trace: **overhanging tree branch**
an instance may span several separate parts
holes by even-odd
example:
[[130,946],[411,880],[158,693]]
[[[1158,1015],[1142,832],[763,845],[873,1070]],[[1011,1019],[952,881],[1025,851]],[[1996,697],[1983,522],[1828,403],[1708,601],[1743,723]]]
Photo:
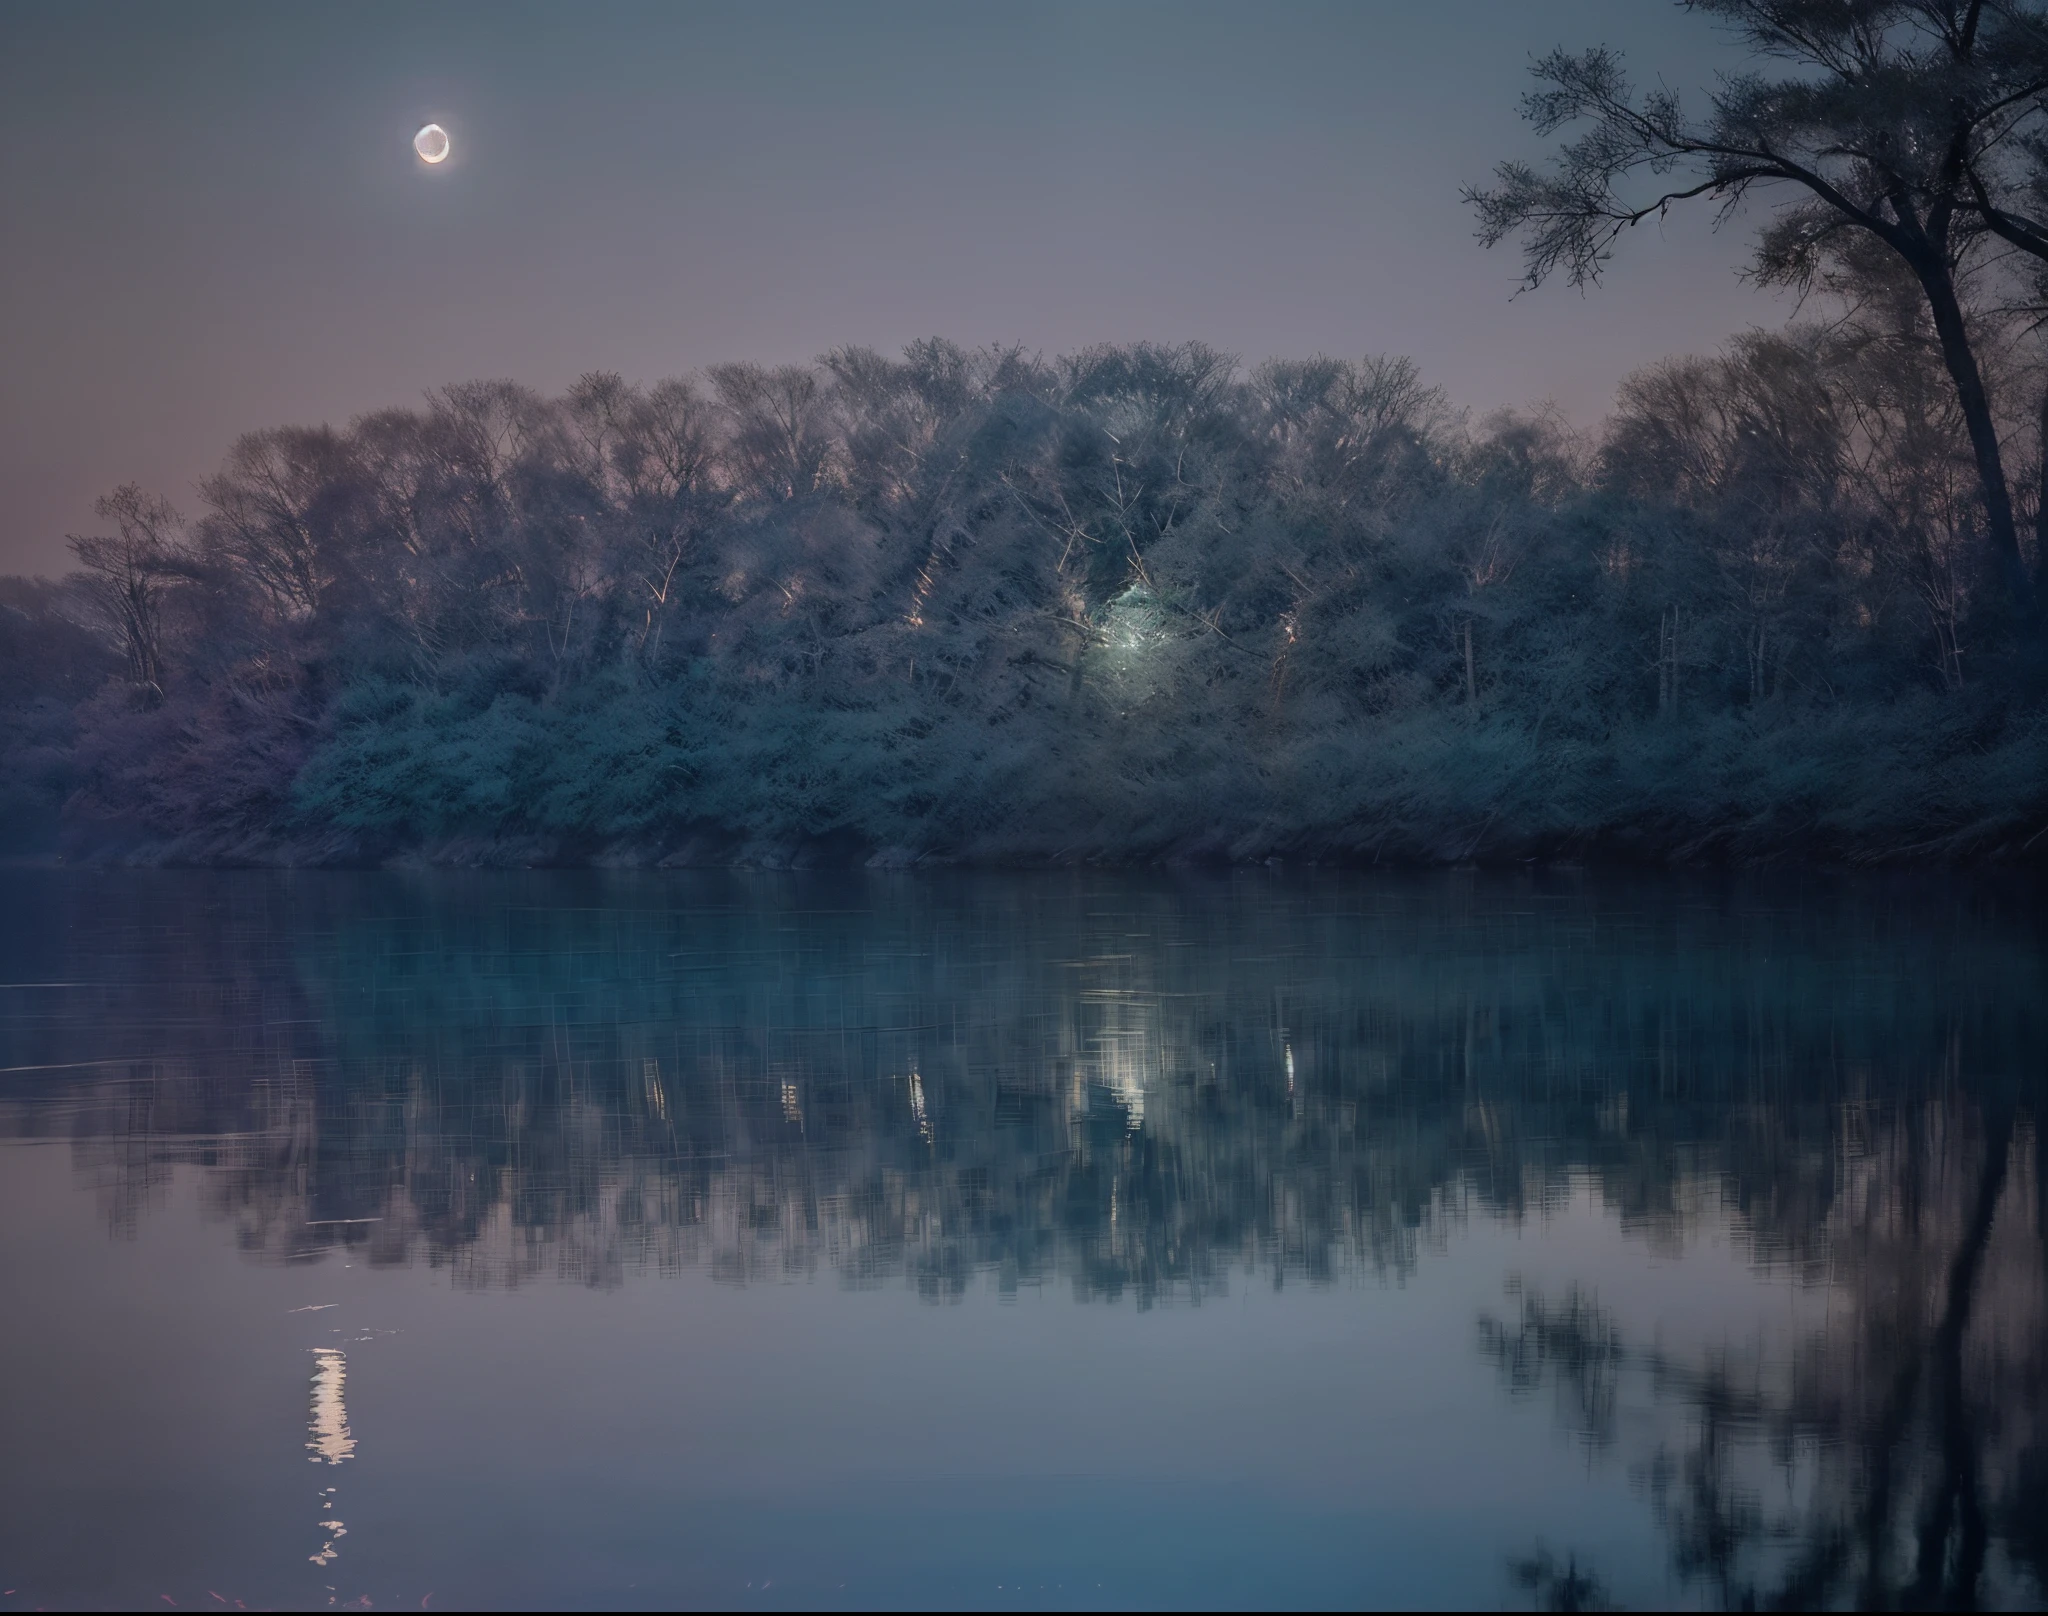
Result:
[[[2048,21],[2027,0],[1973,0],[1965,7],[1898,0],[1844,6],[1836,0],[1688,0],[1689,8],[1727,20],[1757,54],[1807,69],[1773,81],[1753,72],[1724,82],[1704,123],[1687,120],[1676,94],[1661,90],[1638,97],[1613,51],[1553,52],[1535,65],[1541,87],[1524,97],[1524,115],[1542,136],[1587,122],[1545,171],[1514,161],[1498,166],[1495,186],[1466,188],[1484,245],[1522,237],[1524,290],[1561,273],[1576,288],[1599,280],[1623,231],[1686,200],[1715,195],[1726,218],[1761,184],[1784,184],[1806,193],[1762,233],[1755,272],[1760,280],[1810,282],[1820,258],[1834,250],[1829,220],[1872,235],[1903,263],[1920,285],[1969,433],[1978,473],[1990,559],[2018,598],[2029,597],[2001,447],[1957,287],[1964,260],[1987,232],[2048,261],[2048,232],[1995,200],[1988,174],[2019,148],[2048,84]],[[1663,175],[1696,164],[1692,183],[1661,186],[1648,201],[1626,200],[1620,188],[1639,175]]]

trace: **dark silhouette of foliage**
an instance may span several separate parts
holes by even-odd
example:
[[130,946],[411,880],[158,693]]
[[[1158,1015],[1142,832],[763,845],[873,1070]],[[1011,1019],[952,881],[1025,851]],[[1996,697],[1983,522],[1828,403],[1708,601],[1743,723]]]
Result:
[[1875,246],[1918,285],[1975,458],[1984,537],[1991,561],[2015,597],[2030,595],[1995,409],[1966,305],[1965,286],[1987,243],[2048,257],[2048,234],[2018,209],[2048,129],[2048,10],[2020,0],[1689,0],[1688,7],[1727,24],[1760,61],[1784,64],[1779,77],[1755,70],[1724,79],[1709,98],[1706,118],[1691,119],[1668,88],[1637,94],[1618,55],[1604,48],[1553,52],[1535,66],[1540,87],[1524,100],[1527,119],[1545,136],[1584,124],[1548,169],[1503,162],[1493,187],[1468,190],[1487,245],[1520,235],[1529,287],[1560,273],[1575,287],[1598,280],[1621,233],[1685,200],[1712,196],[1726,217],[1757,193],[1780,201],[1759,239],[1754,269],[1761,279],[1810,288],[1833,260]]

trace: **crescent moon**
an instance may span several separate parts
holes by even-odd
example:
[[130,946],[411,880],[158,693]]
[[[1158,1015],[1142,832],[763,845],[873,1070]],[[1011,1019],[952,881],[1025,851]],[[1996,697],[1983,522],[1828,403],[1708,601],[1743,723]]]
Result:
[[418,131],[413,140],[413,146],[420,159],[430,165],[439,164],[448,157],[451,143],[446,132],[439,124],[429,123]]

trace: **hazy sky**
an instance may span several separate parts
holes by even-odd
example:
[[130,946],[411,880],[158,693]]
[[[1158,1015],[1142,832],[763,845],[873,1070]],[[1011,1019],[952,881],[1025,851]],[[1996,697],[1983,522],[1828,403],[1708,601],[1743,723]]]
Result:
[[[1591,422],[1628,369],[1784,316],[1785,304],[1736,280],[1744,231],[1713,238],[1703,215],[1638,232],[1607,288],[1583,298],[1560,287],[1514,300],[1515,256],[1479,249],[1456,193],[1504,156],[1538,150],[1515,111],[1531,55],[1559,44],[1624,47],[1638,73],[1690,88],[1736,60],[1709,25],[1657,0],[1444,0],[1302,4],[489,5],[4,3],[0,19],[0,570],[60,571],[65,533],[89,528],[94,494],[133,477],[186,507],[235,434],[257,426],[345,418],[455,379],[505,375],[551,390],[596,367],[644,380],[728,359],[803,360],[841,342],[893,347],[925,334],[1062,351],[1097,340],[1200,338],[1244,357],[1401,351],[1475,409],[1548,400]],[[408,143],[429,118],[452,132],[451,161],[425,170]]]

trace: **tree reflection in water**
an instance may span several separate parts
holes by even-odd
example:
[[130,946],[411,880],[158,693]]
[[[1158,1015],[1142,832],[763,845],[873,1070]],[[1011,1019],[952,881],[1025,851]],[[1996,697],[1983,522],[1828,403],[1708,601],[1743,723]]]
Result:
[[2048,1350],[2038,1130],[1998,1097],[1976,1106],[1958,1097],[1871,1116],[1869,1107],[1845,1108],[1843,1132],[1857,1140],[1828,1213],[1813,1229],[1756,1227],[1755,1234],[1805,1244],[1824,1266],[1832,1295],[1825,1325],[1780,1359],[1723,1354],[1692,1360],[1628,1341],[1599,1301],[1573,1289],[1556,1300],[1524,1293],[1517,1319],[1482,1318],[1479,1344],[1514,1394],[1552,1390],[1562,1421],[1598,1451],[1625,1446],[1618,1411],[1632,1403],[1656,1436],[1629,1457],[1670,1539],[1674,1569],[1684,1581],[1704,1581],[1721,1608],[1977,1608],[1990,1588],[2002,1606],[2048,1586],[2048,1426],[2043,1419]]
[[[799,1272],[956,1297],[981,1275],[1003,1289],[1063,1283],[1079,1298],[1202,1299],[1248,1273],[1271,1285],[1412,1272],[1469,1220],[1523,1220],[1587,1192],[1634,1237],[1665,1249],[1709,1224],[1828,1299],[1824,1325],[1786,1352],[1692,1354],[1629,1337],[1590,1290],[1520,1294],[1478,1336],[1511,1394],[1549,1393],[1575,1436],[1630,1468],[1659,1511],[1677,1573],[1724,1604],[1960,1605],[2039,1594],[2048,1571],[2048,1403],[2039,1074],[2048,1032],[2038,895],[2031,888],[1810,880],[1798,891],[1702,881],[1053,877],[131,876],[118,883],[10,874],[9,980],[66,982],[0,1022],[0,1064],[23,1069],[0,1112],[7,1133],[68,1133],[116,1231],[142,1217],[176,1163],[202,1167],[206,1202],[253,1259],[302,1263],[342,1244],[374,1264],[433,1262],[475,1287],[559,1276],[595,1286],[695,1265],[735,1282]],[[1587,1609],[1605,1597],[1597,1567],[1536,1552],[1512,1573],[1541,1604]]]

